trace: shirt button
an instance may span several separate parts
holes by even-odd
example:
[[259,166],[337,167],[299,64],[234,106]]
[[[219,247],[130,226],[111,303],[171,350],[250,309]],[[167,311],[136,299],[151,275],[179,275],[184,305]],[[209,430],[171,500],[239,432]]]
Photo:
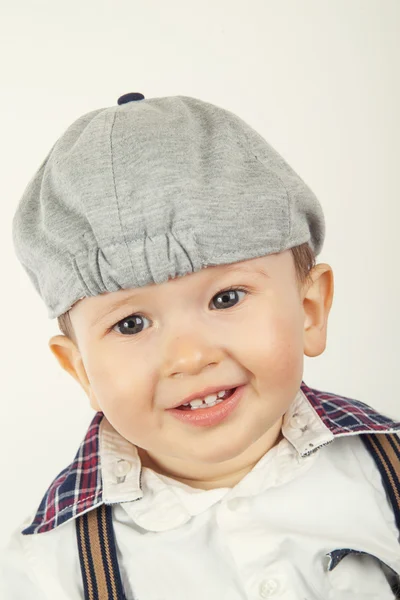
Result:
[[128,461],[121,459],[116,464],[114,468],[114,472],[117,477],[122,477],[124,478],[129,472],[131,468],[131,463]]
[[263,598],[269,598],[275,595],[279,590],[279,584],[277,580],[273,579],[267,579],[269,580],[264,580],[260,585],[259,589],[260,597]]

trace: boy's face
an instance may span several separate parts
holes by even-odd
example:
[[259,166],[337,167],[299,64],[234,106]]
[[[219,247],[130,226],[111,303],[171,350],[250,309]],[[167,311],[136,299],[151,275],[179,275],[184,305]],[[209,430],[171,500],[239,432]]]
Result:
[[[63,368],[76,378],[86,391],[95,410],[102,411],[113,426],[122,436],[137,446],[144,464],[196,487],[229,487],[239,481],[280,438],[282,418],[298,392],[303,376],[303,355],[316,356],[325,350],[327,320],[333,297],[333,275],[329,265],[320,264],[312,271],[313,283],[298,288],[292,253],[288,251],[229,265],[215,266],[163,283],[86,298],[75,304],[70,313],[77,339],[78,347],[64,336],[55,336],[50,341],[50,346]],[[167,410],[189,395],[211,386],[231,387],[240,383],[245,385],[242,398],[235,410],[223,421],[213,426],[198,427],[178,420]],[[219,294],[230,287],[245,289],[247,293],[237,291],[229,296]],[[126,300],[126,305],[110,309],[115,300]]]

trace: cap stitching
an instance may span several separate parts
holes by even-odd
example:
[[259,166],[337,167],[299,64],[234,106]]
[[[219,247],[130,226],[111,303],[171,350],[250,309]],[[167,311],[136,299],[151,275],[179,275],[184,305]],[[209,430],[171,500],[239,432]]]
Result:
[[[248,155],[254,157],[259,164],[264,168],[277,177],[281,184],[285,192],[287,204],[287,212],[288,232],[285,244],[286,244],[291,235],[292,227],[291,215],[290,210],[289,194],[287,189],[283,182],[282,178],[276,170],[271,168],[263,163],[254,152],[251,146],[251,143],[249,139],[249,132],[243,128],[242,131],[246,144],[245,146],[241,144],[243,148],[247,151]],[[260,140],[263,145],[268,144],[264,138],[256,131],[251,129],[252,134],[256,136]],[[271,148],[275,153],[276,151],[272,147]],[[241,142],[240,138],[238,138],[238,142]],[[248,128],[251,126],[246,124]]]
[[132,263],[131,256],[129,251],[124,229],[123,229],[118,198],[115,179],[114,165],[113,158],[113,154],[112,135],[116,120],[117,114],[117,110],[115,108],[113,121],[110,130],[110,147],[111,163],[111,167],[115,197],[120,227],[125,243],[131,266],[132,272],[135,270]]

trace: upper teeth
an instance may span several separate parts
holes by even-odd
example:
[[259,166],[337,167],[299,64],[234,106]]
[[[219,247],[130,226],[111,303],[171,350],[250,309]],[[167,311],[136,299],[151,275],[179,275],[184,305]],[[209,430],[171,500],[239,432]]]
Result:
[[189,406],[196,407],[201,406],[203,403],[210,404],[214,402],[219,398],[221,398],[226,394],[227,390],[222,390],[217,394],[213,394],[206,396],[203,401],[203,399],[195,399],[193,400],[189,403],[183,404],[183,406]]

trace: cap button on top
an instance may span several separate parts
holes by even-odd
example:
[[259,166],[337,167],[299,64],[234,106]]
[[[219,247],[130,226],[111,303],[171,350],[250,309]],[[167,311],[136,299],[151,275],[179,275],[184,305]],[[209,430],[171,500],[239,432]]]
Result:
[[119,105],[133,101],[141,100],[145,98],[143,94],[139,93],[128,93],[124,95],[118,98],[118,104]]

